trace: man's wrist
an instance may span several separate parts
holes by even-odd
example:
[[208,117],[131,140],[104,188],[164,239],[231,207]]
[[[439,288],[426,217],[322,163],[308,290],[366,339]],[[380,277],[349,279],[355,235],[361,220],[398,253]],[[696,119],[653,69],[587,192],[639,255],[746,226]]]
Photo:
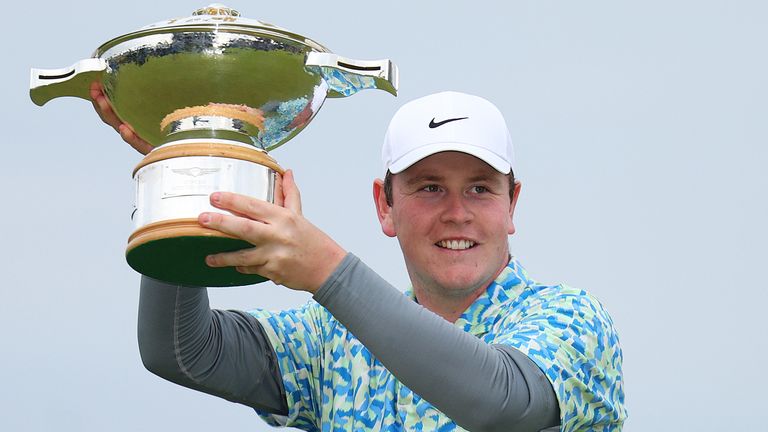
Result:
[[336,265],[320,285],[316,287],[313,291],[311,291],[315,300],[322,304],[322,299],[328,297],[334,290],[337,286],[336,282],[350,267],[354,263],[359,259],[353,254],[345,251],[343,255]]

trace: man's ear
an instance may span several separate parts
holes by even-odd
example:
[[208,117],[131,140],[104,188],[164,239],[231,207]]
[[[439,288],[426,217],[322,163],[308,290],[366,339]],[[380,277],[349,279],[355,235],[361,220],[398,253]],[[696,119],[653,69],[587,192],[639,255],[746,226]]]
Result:
[[515,233],[514,219],[513,218],[515,209],[521,189],[521,183],[519,180],[515,180],[514,187],[510,203],[509,216],[509,223],[508,234],[511,235]]
[[384,191],[384,181],[380,179],[375,179],[373,185],[373,196],[376,207],[378,219],[381,225],[382,232],[389,237],[396,237],[396,232],[392,218],[392,208],[387,202],[386,195]]

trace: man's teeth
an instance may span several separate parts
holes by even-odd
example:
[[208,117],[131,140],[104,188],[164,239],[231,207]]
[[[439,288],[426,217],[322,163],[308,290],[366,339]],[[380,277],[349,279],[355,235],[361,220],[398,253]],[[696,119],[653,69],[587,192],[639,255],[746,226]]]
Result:
[[476,244],[474,242],[467,240],[444,240],[438,242],[438,246],[449,249],[456,250],[462,250],[470,248]]

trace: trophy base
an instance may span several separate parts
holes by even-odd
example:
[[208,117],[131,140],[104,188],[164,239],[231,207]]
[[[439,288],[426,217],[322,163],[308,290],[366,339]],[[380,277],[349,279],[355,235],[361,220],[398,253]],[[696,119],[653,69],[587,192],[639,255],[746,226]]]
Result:
[[250,285],[268,280],[260,275],[238,273],[233,267],[213,268],[206,265],[205,260],[206,255],[240,250],[254,246],[250,243],[227,235],[221,232],[201,227],[195,219],[182,219],[168,220],[147,225],[135,231],[130,237],[126,252],[126,258],[130,266],[140,273],[153,278],[171,283],[192,286],[220,287]]
[[198,224],[197,217],[204,212],[230,213],[210,205],[210,194],[216,191],[226,191],[242,194],[273,203],[277,178],[283,171],[266,152],[244,144],[226,140],[201,138],[170,143],[152,150],[133,171],[136,188],[135,208],[131,217],[134,223],[134,232],[129,238],[126,254],[129,265],[141,274],[173,284],[216,287],[249,285],[265,281],[265,277],[238,273],[233,267],[211,268],[205,264],[205,256],[212,254],[235,251],[253,247],[250,243],[215,230],[204,228]]

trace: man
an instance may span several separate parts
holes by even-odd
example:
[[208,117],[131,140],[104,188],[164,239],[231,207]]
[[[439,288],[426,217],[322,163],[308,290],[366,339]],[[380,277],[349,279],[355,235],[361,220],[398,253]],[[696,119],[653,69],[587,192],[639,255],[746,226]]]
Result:
[[[383,233],[398,238],[413,288],[404,296],[301,216],[300,198],[290,170],[283,178],[284,207],[230,193],[212,193],[211,204],[232,214],[204,213],[198,218],[201,225],[243,238],[258,246],[251,249],[207,257],[208,266],[236,266],[240,272],[261,274],[284,286],[313,293],[313,301],[299,308],[276,313],[260,310],[248,312],[210,311],[205,289],[173,286],[143,277],[138,327],[142,360],[151,371],[171,381],[253,407],[269,424],[294,426],[306,430],[470,430],[475,431],[620,430],[626,415],[623,405],[622,355],[610,317],[589,293],[562,285],[548,286],[535,283],[508,251],[507,236],[514,233],[513,215],[521,184],[514,179],[512,145],[502,114],[488,100],[447,91],[412,101],[397,111],[389,127],[382,152],[387,176],[374,182],[374,197]],[[119,125],[96,88],[93,101],[106,121],[119,129],[126,140],[138,140],[125,125]]]

